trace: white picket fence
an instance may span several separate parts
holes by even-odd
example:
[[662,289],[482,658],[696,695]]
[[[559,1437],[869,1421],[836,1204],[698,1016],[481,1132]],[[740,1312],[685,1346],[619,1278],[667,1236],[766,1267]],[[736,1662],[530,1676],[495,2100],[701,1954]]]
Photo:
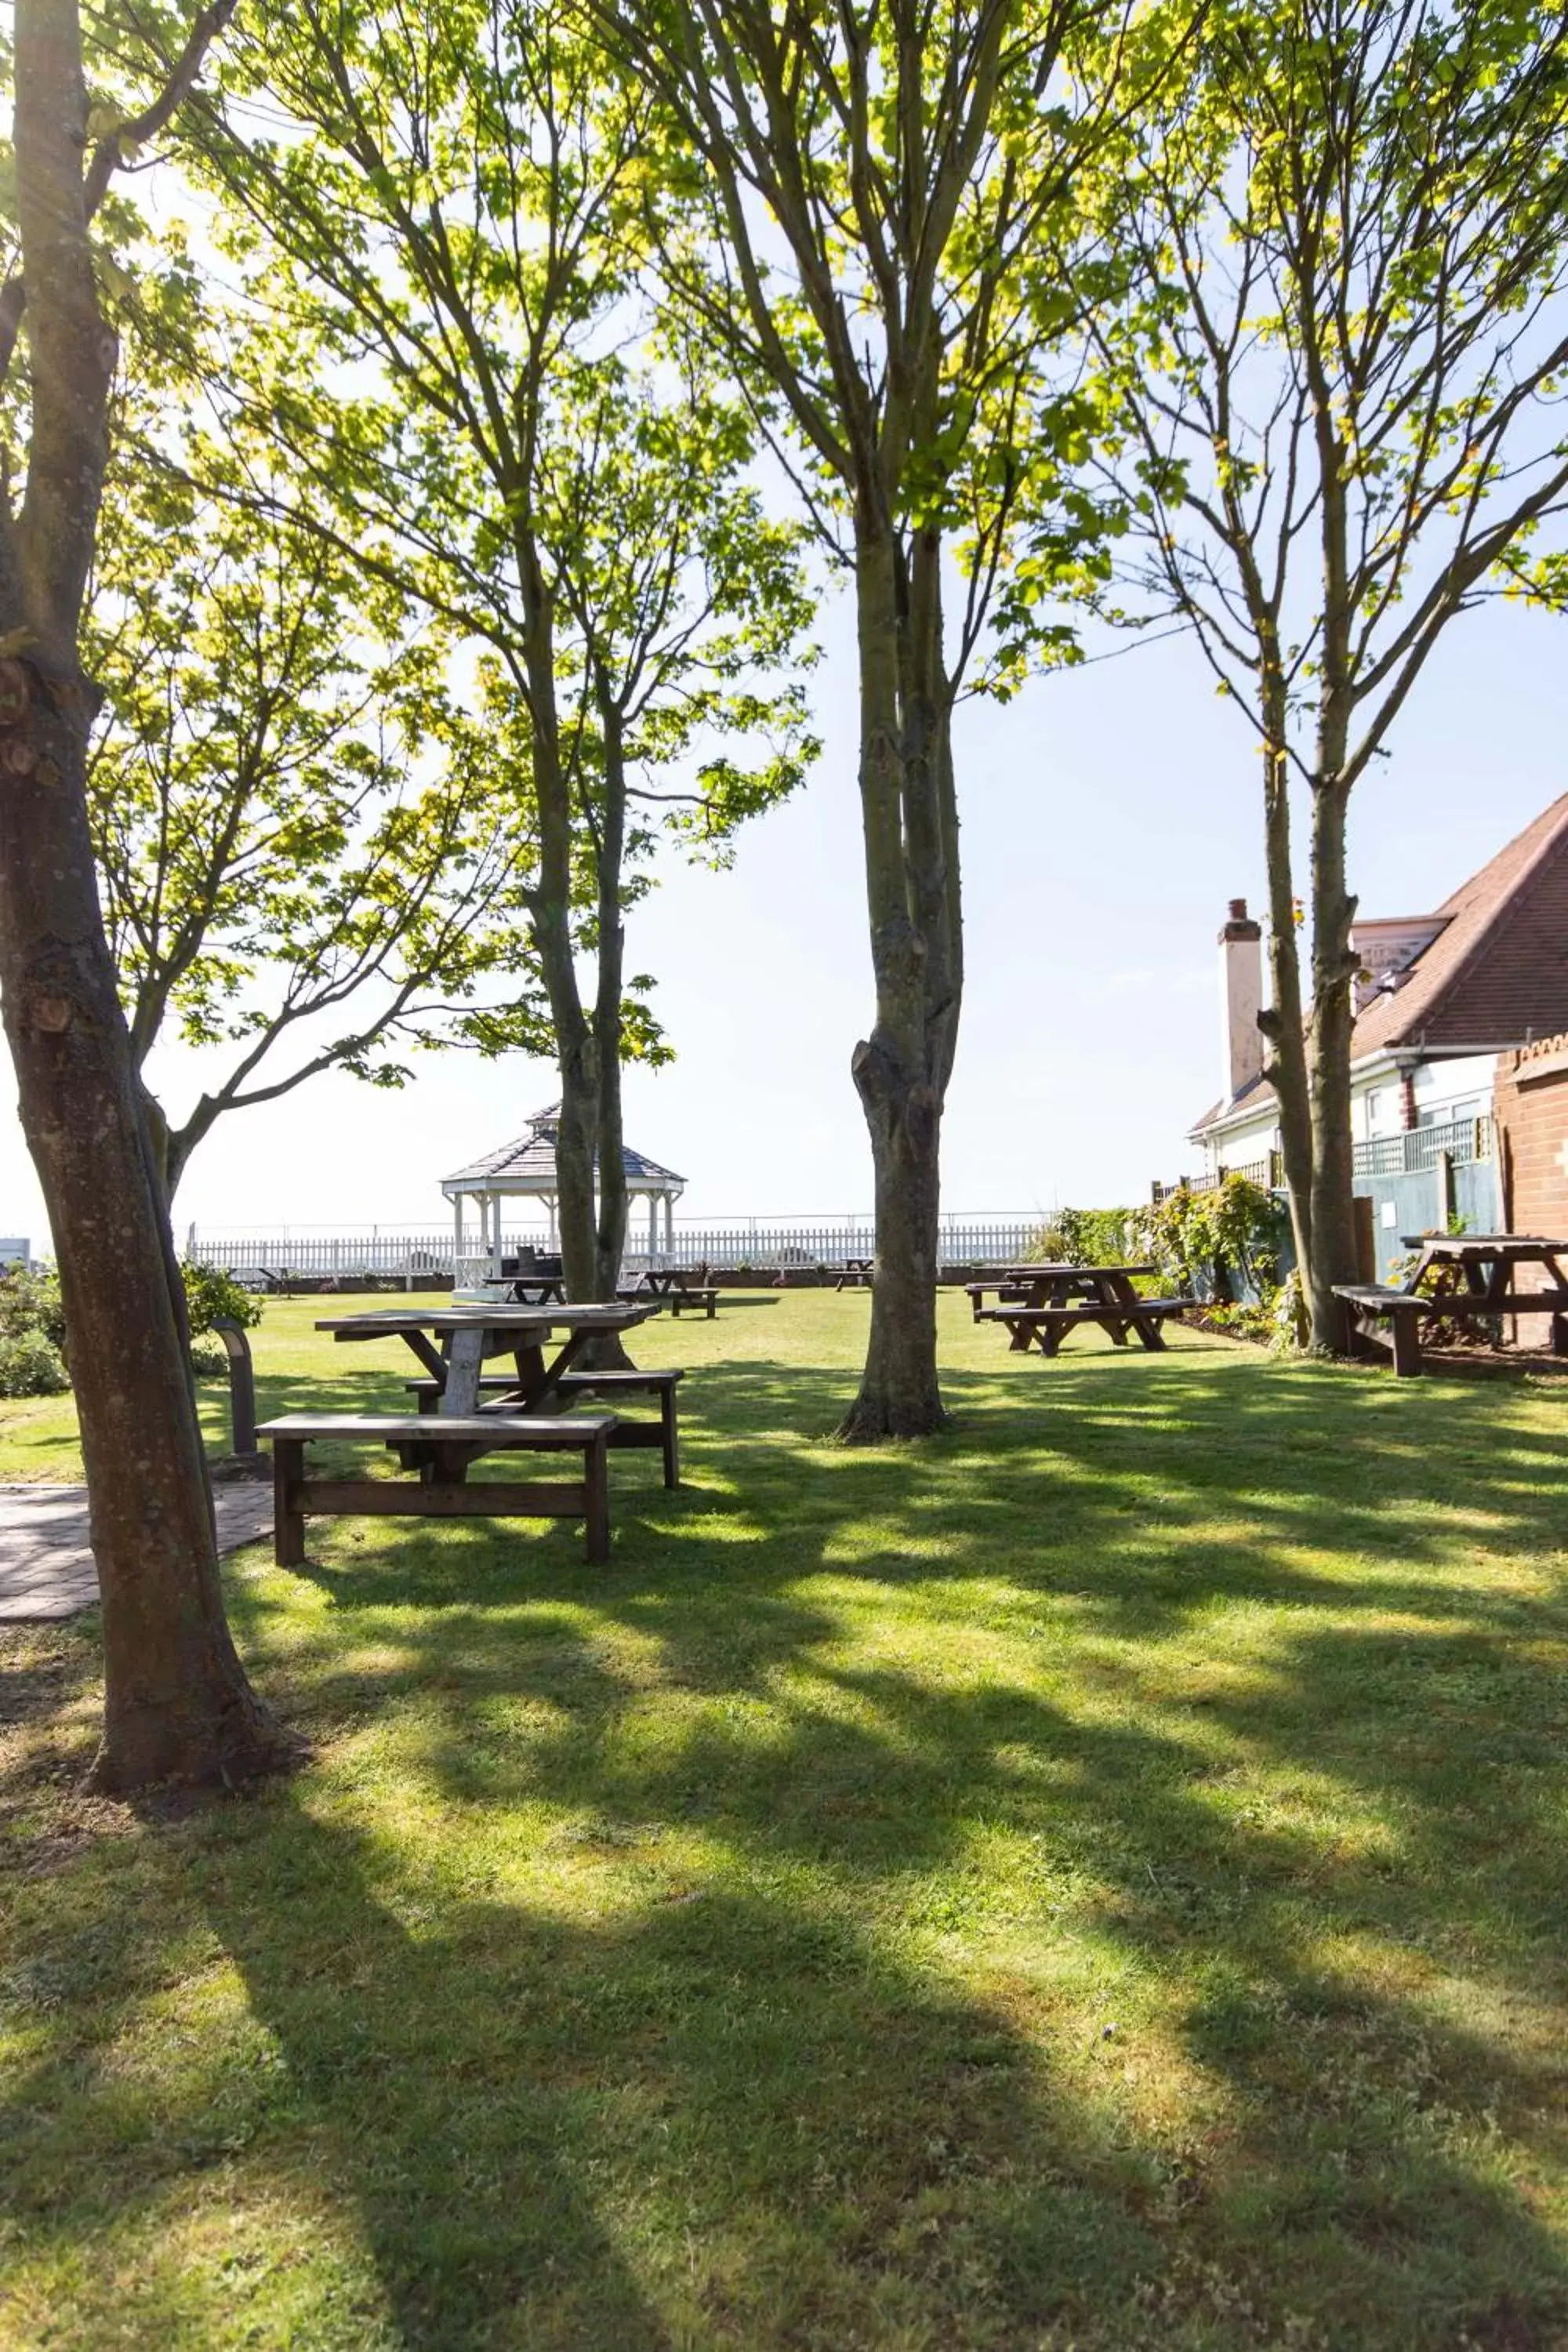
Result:
[[[480,1277],[489,1263],[485,1255],[468,1247],[455,1267],[452,1231],[394,1234],[374,1229],[343,1234],[202,1234],[194,1225],[187,1234],[184,1254],[190,1261],[242,1274],[263,1273],[316,1278],[441,1275],[468,1282]],[[713,1227],[677,1222],[671,1248],[650,1252],[634,1224],[622,1265],[628,1275],[670,1265],[752,1269],[764,1276],[787,1268],[840,1267],[848,1258],[869,1258],[875,1252],[875,1227],[869,1218],[777,1223],[758,1219]],[[1019,1213],[989,1217],[956,1215],[942,1219],[939,1248],[943,1264],[1006,1263],[1017,1259],[1044,1219],[1042,1214]],[[528,1245],[542,1253],[551,1246],[542,1225],[504,1229],[500,1255],[512,1256]]]

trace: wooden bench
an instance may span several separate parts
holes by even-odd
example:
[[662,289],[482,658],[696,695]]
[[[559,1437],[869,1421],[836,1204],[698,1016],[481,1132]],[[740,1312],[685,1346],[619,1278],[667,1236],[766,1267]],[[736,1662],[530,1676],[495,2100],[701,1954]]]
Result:
[[1166,1346],[1160,1326],[1166,1319],[1179,1318],[1192,1302],[1182,1298],[1151,1299],[1140,1297],[1133,1303],[1092,1301],[1071,1305],[1032,1307],[1005,1304],[978,1310],[975,1320],[1000,1320],[1010,1331],[1012,1351],[1026,1352],[1035,1343],[1047,1357],[1055,1357],[1069,1330],[1087,1323],[1100,1324],[1119,1346],[1125,1345],[1129,1333],[1135,1331],[1144,1348],[1158,1350]]
[[1551,1348],[1554,1356],[1568,1356],[1568,1307],[1561,1291],[1512,1292],[1490,1298],[1458,1293],[1431,1297],[1384,1285],[1334,1285],[1334,1295],[1344,1301],[1349,1310],[1351,1353],[1365,1358],[1374,1348],[1391,1351],[1396,1377],[1418,1376],[1423,1370],[1422,1323],[1436,1320],[1479,1322],[1544,1312],[1552,1317]]
[[701,1284],[667,1272],[645,1273],[637,1281],[618,1290],[617,1297],[627,1301],[644,1301],[652,1297],[668,1307],[672,1315],[679,1316],[683,1307],[702,1307],[709,1319],[714,1319],[719,1294],[717,1286]]
[[683,1307],[702,1307],[709,1320],[715,1318],[719,1291],[716,1286],[689,1285],[678,1286],[666,1295],[672,1315],[679,1317]]
[[[555,1385],[555,1393],[565,1398],[601,1392],[615,1397],[641,1391],[658,1396],[660,1419],[627,1421],[617,1414],[609,1439],[611,1450],[658,1446],[662,1450],[665,1486],[679,1486],[679,1444],[676,1389],[686,1374],[679,1369],[650,1370],[629,1369],[564,1374]],[[434,1417],[441,1389],[434,1379],[411,1379],[403,1385],[415,1396],[421,1417]],[[516,1375],[486,1375],[478,1383],[479,1393],[496,1395],[518,1389]]]
[[[588,1561],[604,1562],[609,1548],[607,1446],[616,1424],[615,1415],[503,1418],[498,1415],[437,1417],[300,1412],[280,1416],[258,1431],[274,1448],[275,1556],[279,1566],[298,1565],[304,1559],[304,1520],[309,1516],[359,1514],[400,1517],[578,1517],[584,1520]],[[405,1468],[418,1471],[418,1482],[358,1477],[306,1478],[305,1450],[313,1442],[378,1441],[395,1451]],[[519,1451],[582,1454],[582,1479],[542,1483],[465,1483],[468,1465],[487,1454]]]

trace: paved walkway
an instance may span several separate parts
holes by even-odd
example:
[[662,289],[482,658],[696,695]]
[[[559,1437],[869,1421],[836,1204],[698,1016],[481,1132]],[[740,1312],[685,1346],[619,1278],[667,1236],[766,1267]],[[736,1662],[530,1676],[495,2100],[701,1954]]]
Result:
[[[89,1545],[87,1490],[84,1486],[27,1484],[0,1486],[0,1622],[68,1618],[98,1601],[96,1567]],[[229,1552],[271,1530],[272,1495],[269,1482],[220,1484],[215,1487],[220,1552]]]

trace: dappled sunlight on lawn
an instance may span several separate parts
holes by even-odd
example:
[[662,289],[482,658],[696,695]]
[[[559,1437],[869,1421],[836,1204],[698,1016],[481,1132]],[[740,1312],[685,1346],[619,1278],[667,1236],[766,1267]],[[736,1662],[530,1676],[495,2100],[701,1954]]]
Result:
[[82,1805],[60,1777],[89,1737],[88,1633],[35,1639],[9,1761],[12,2254],[19,2331],[182,2346],[871,2347],[1107,2352],[1553,2346],[1568,2327],[1564,2242],[1567,1617],[1559,1398],[1523,1385],[1395,1384],[1194,1341],[1156,1358],[1088,1348],[1026,1363],[944,1307],[952,1432],[928,1444],[849,1451],[829,1439],[865,1324],[861,1300],[788,1294],[768,1314],[647,1326],[638,1354],[688,1365],[689,1486],[666,1494],[649,1456],[616,1461],[613,1559],[593,1571],[563,1528],[317,1523],[298,1573],[245,1555],[229,1579],[237,1625],[258,1678],[317,1743],[309,1769],[244,1804],[170,1818]]

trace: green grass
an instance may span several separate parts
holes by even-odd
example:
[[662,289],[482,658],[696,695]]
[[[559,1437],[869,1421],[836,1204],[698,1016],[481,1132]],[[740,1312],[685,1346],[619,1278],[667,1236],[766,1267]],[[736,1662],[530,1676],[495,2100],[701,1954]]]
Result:
[[[868,1304],[862,1296],[789,1295],[637,1335],[645,1360],[688,1363],[688,1487],[667,1496],[653,1454],[616,1459],[614,1562],[590,1572],[568,1528],[318,1522],[307,1569],[281,1574],[256,1549],[229,1565],[232,1614],[254,1676],[316,1746],[300,1776],[226,1808],[137,1812],[72,1794],[95,1713],[93,1621],[5,1638],[0,2336],[5,2346],[221,2347],[951,2352],[1234,2352],[1249,2347],[1542,2352],[1568,2344],[1567,1625],[1562,1391],[1288,1366],[1188,1335],[1160,1359],[1075,1344],[1057,1364],[1019,1360],[943,1302],[951,1434],[923,1446],[848,1452],[823,1437],[850,1391]],[[309,1302],[269,1307],[258,1350],[265,1404],[395,1396],[403,1351],[320,1343]],[[4,1423],[36,1474],[67,1475],[69,1422],[16,1407]]]

